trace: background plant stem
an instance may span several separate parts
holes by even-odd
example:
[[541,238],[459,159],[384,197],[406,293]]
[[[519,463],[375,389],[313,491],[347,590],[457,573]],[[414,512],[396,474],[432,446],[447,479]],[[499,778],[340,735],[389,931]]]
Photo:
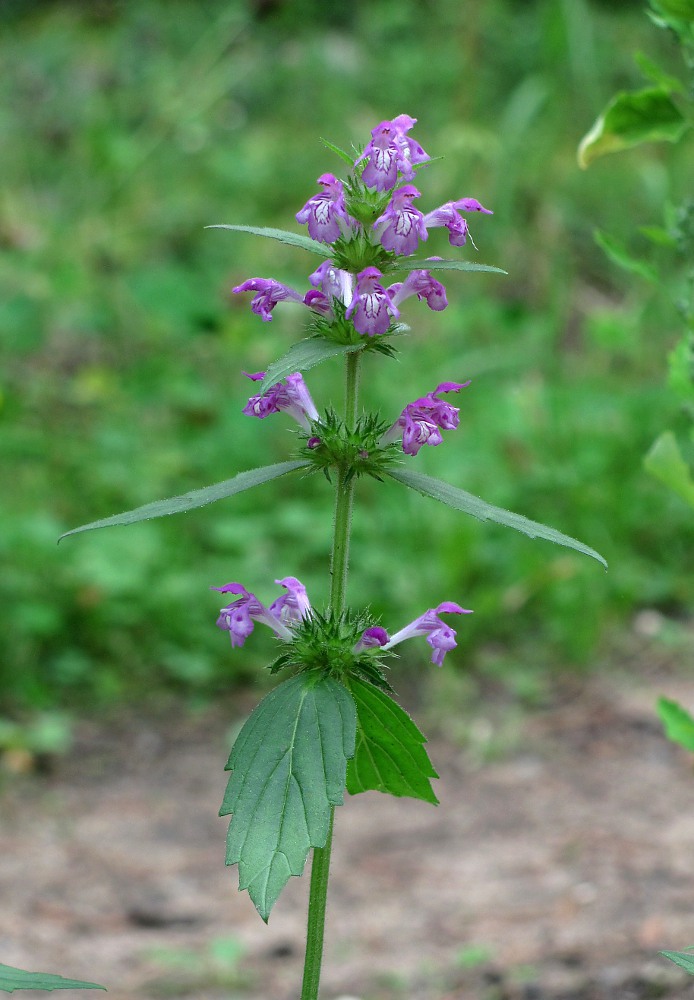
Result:
[[[307,926],[307,939],[301,1000],[318,1000],[321,968],[334,815],[334,807],[331,807],[330,823],[325,846],[313,850]],[[348,477],[349,469],[339,468],[337,477],[333,529],[333,541],[330,567],[331,581],[330,608],[334,614],[340,615],[345,608],[349,555],[349,540],[353,499],[354,479]],[[347,356],[345,378],[345,419],[348,429],[353,428],[357,416],[360,352],[353,352]]]

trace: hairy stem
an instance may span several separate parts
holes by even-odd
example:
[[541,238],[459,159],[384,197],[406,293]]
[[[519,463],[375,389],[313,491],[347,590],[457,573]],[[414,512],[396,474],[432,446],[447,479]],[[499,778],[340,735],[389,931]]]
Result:
[[[307,928],[307,939],[301,1000],[318,1000],[322,957],[334,814],[332,806],[328,834],[324,848],[314,848],[312,859]],[[333,529],[333,539],[330,570],[331,577],[330,606],[334,614],[340,615],[345,608],[349,555],[349,541],[353,500],[354,482],[346,468],[340,468],[337,475]],[[357,416],[360,351],[347,354],[345,386],[345,420],[349,429],[354,426]]]

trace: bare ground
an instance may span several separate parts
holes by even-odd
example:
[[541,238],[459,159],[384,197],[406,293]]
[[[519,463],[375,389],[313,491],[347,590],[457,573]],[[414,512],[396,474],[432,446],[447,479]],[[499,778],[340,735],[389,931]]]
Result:
[[[448,1000],[465,997],[502,1000],[637,1000],[661,997],[694,998],[694,979],[657,955],[659,949],[680,950],[694,942],[694,777],[690,756],[665,741],[653,705],[661,692],[694,708],[694,679],[645,669],[638,678],[624,673],[592,678],[556,692],[545,708],[523,714],[504,752],[491,761],[441,736],[431,741],[429,751],[441,774],[438,807],[369,793],[351,798],[338,810],[323,984],[324,998]],[[292,879],[265,926],[223,862],[226,821],[216,817],[226,778],[222,769],[229,745],[228,716],[217,709],[197,714],[79,725],[74,751],[49,772],[5,779],[0,798],[0,961],[34,971],[50,971],[106,984],[113,999],[178,997],[292,1000],[299,994],[307,879]],[[235,706],[237,715],[252,706],[246,701]]]

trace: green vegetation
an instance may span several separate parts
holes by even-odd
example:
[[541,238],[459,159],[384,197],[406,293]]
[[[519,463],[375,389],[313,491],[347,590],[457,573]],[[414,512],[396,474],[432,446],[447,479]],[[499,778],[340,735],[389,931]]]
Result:
[[[134,3],[17,5],[0,34],[3,192],[0,196],[0,509],[0,628],[6,640],[0,675],[5,712],[84,705],[168,688],[205,696],[253,677],[275,652],[268,636],[233,657],[214,623],[219,600],[207,587],[239,579],[264,598],[274,576],[298,575],[320,606],[328,549],[328,485],[291,477],[187,514],[75,536],[56,547],[56,537],[74,526],[233,477],[239,471],[288,459],[294,436],[240,415],[251,385],[240,372],[263,369],[301,335],[303,316],[289,305],[264,325],[228,289],[250,275],[272,276],[304,288],[308,254],[242,233],[203,229],[214,222],[295,228],[293,218],[334,156],[314,138],[319,134],[342,146],[366,140],[373,124],[404,111],[418,118],[417,139],[448,154],[417,176],[423,203],[433,208],[454,189],[493,208],[495,215],[470,220],[476,244],[466,257],[505,268],[510,275],[451,274],[446,283],[465,290],[435,322],[416,301],[402,311],[419,346],[394,363],[375,354],[365,361],[382,369],[383,419],[394,419],[406,402],[437,384],[421,384],[421,369],[441,379],[474,379],[461,401],[461,429],[415,459],[420,470],[580,539],[606,555],[610,573],[575,553],[455,514],[392,483],[359,482],[364,497],[354,528],[351,599],[388,615],[391,630],[445,598],[476,609],[460,628],[459,669],[473,669],[478,659],[552,664],[589,663],[604,637],[646,606],[678,619],[692,611],[692,510],[642,471],[642,458],[663,427],[677,425],[677,405],[665,385],[666,354],[678,338],[677,272],[657,287],[612,265],[592,239],[595,226],[633,244],[635,227],[660,224],[665,201],[678,202],[689,181],[683,151],[656,146],[596,163],[586,175],[576,168],[575,147],[611,93],[640,83],[631,53],[642,48],[668,68],[679,58],[664,33],[652,33],[639,4],[589,4],[583,0],[427,4],[411,0],[353,7],[301,3],[254,9],[234,1]],[[340,393],[340,364],[328,362],[306,378],[320,409]],[[430,253],[446,254],[445,233],[431,235]]]

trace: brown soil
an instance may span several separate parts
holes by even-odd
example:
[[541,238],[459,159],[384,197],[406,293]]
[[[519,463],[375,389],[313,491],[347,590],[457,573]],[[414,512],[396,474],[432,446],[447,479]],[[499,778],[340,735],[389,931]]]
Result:
[[[481,708],[467,728],[474,738],[461,745],[439,736],[428,747],[440,774],[440,807],[370,793],[352,798],[338,811],[323,985],[323,997],[516,1000],[635,1000],[659,997],[694,997],[694,980],[657,954],[659,949],[680,950],[694,942],[694,776],[689,755],[665,741],[653,707],[660,692],[694,707],[694,680],[654,675],[637,678],[614,674],[555,692],[548,707],[519,715],[501,711],[490,724]],[[0,863],[0,962],[36,971],[51,971],[108,985],[112,999],[173,997],[294,999],[299,992],[307,879],[292,879],[265,927],[223,860],[226,821],[216,816],[226,780],[222,768],[231,737],[218,709],[195,716],[78,726],[76,749],[50,771],[5,779],[1,800]]]

